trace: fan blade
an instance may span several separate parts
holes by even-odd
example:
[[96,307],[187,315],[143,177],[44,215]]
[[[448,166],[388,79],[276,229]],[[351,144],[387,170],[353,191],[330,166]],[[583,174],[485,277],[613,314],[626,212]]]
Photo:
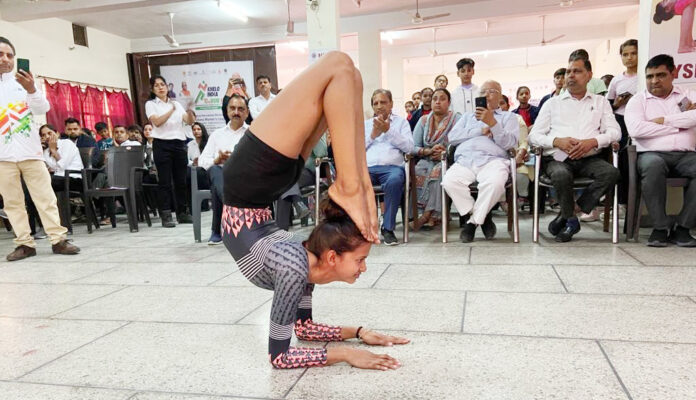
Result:
[[179,45],[194,45],[201,44],[204,42],[200,42],[201,41],[197,42],[189,42],[179,43]]
[[551,43],[562,38],[566,36],[565,34],[561,35],[560,35],[556,37],[545,41],[545,43]]
[[449,13],[443,13],[445,14],[440,14],[431,16],[423,17],[422,20],[425,21],[441,18],[442,18],[452,15]]
[[167,41],[169,44],[173,44],[177,43],[173,36],[167,35],[166,34],[162,36],[167,40]]
[[448,52],[446,53],[439,53],[436,55],[441,56],[446,56],[450,55],[461,54],[457,52]]

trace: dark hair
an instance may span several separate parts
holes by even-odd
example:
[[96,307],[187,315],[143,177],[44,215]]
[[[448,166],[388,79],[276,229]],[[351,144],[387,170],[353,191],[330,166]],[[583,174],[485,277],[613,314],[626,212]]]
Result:
[[387,96],[390,102],[394,101],[393,100],[392,94],[391,91],[386,89],[380,88],[381,89],[376,89],[373,93],[371,97],[371,104],[373,103],[375,96],[379,94],[383,94]]
[[16,56],[16,50],[14,46],[7,38],[0,36],[0,43],[2,43],[7,44],[12,50],[14,55],[15,54]]
[[566,68],[558,68],[554,73],[554,78],[560,75],[565,76],[566,72]]
[[199,126],[201,130],[202,134],[201,135],[201,140],[198,146],[201,153],[204,149],[208,141],[209,135],[206,128],[202,123],[198,122],[194,122],[192,125],[192,129],[195,126]]
[[[245,97],[240,95],[236,93],[232,94],[229,99],[228,106],[228,108],[230,103],[231,105],[232,100],[235,99],[242,99],[245,103],[245,104],[248,109],[248,101]],[[226,113],[226,110],[225,111]]]
[[[167,80],[166,82],[165,78],[160,75],[155,75],[150,78],[149,83],[150,81],[150,91],[149,100],[153,100],[157,97],[153,91],[154,85],[158,79],[162,81],[166,86],[167,84]],[[169,93],[167,93],[167,98],[169,95]]]
[[150,122],[146,122],[143,126],[143,130],[145,126],[149,125],[154,128],[154,125]]
[[433,97],[436,92],[444,92],[447,97],[449,102],[451,102],[451,95],[449,91],[447,89],[443,88],[439,88],[433,91]]
[[456,65],[457,69],[458,70],[462,68],[467,65],[472,67],[473,69],[475,66],[475,61],[470,58],[463,58],[459,60]]
[[588,59],[578,55],[576,55],[576,56],[569,59],[569,63],[571,63],[577,61],[582,61],[586,70],[591,72],[592,70],[591,62]]
[[[45,128],[47,128],[55,132],[57,132],[53,125],[47,123],[47,124],[42,125],[39,129],[39,133]],[[0,42],[1,44],[1,40]]]
[[117,128],[123,128],[127,130],[125,126],[124,125],[116,124],[115,126],[114,124],[113,130],[114,128],[114,132]]
[[602,79],[602,80],[606,78],[610,79],[611,81],[614,77],[614,75],[610,74],[605,74],[607,75],[603,75],[600,79]]
[[507,105],[510,105],[509,99],[508,96],[507,96],[503,94],[502,96],[501,96],[503,100],[504,100]]
[[412,104],[410,105],[415,106],[415,103],[412,101],[407,101],[406,100],[405,105]]
[[106,123],[102,122],[99,122],[95,124],[95,129],[97,133],[101,132],[105,130],[108,130],[108,126]]
[[420,95],[422,93],[419,91],[417,91],[413,93],[411,97],[413,100],[413,98],[416,94]]
[[432,88],[428,87],[423,88],[420,92],[421,94],[421,97],[425,91],[429,91],[434,92]]
[[82,132],[88,136],[94,137],[93,132],[89,129],[85,127],[82,127]]
[[660,24],[664,21],[668,21],[674,17],[674,12],[668,12],[665,8],[661,3],[657,4],[654,16],[653,15],[653,20],[656,24]]
[[661,54],[653,57],[649,60],[646,66],[646,71],[650,68],[656,68],[663,65],[667,68],[670,73],[675,70],[675,66],[673,57],[669,55],[665,54]]
[[631,46],[636,47],[637,50],[638,48],[638,41],[635,39],[630,39],[621,44],[619,54],[622,55],[623,51],[624,48],[627,47]]
[[588,52],[584,49],[577,49],[570,54],[568,62],[576,61],[578,59],[582,59],[589,60],[589,56]]
[[266,76],[268,75],[261,75],[257,76],[255,81],[257,84],[259,80],[264,79],[268,80],[269,82],[271,81],[270,77]]
[[344,210],[329,198],[325,198],[320,205],[322,213],[324,217],[314,229],[307,240],[303,242],[304,247],[310,252],[319,257],[325,252],[331,250],[335,251],[338,255],[355,250],[358,246],[366,242],[360,231],[352,220]]
[[68,126],[67,125],[69,124],[76,123],[79,125],[80,125],[80,121],[73,117],[68,117],[66,120],[65,118],[64,125]]
[[138,124],[134,124],[127,127],[127,131],[137,132],[141,134],[142,134],[142,129]]
[[438,75],[437,75],[434,81],[436,82],[440,77],[442,77],[446,79],[444,80],[448,82],[448,79],[446,75],[442,74]]
[[523,89],[527,89],[527,91],[531,93],[531,89],[530,91],[529,87],[525,86],[521,86],[517,88],[516,96],[519,96],[520,91]]

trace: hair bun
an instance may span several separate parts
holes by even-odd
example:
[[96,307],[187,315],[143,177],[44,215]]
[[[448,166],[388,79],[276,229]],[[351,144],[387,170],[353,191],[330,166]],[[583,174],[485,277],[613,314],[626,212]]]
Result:
[[329,198],[325,198],[321,203],[320,208],[325,220],[328,222],[340,222],[344,221],[349,218],[348,214],[339,205]]

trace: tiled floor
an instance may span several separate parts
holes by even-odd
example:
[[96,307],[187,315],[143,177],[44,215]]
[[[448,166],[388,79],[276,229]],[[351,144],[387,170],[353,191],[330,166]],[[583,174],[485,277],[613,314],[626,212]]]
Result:
[[[407,346],[372,350],[390,353],[403,363],[401,370],[386,372],[358,370],[345,364],[306,370],[272,370],[266,352],[271,292],[254,287],[240,273],[224,248],[194,243],[190,225],[169,229],[141,226],[139,233],[129,234],[125,223],[87,235],[83,226],[77,226],[73,241],[84,249],[78,257],[51,256],[48,241],[39,241],[39,256],[15,263],[0,262],[0,399],[208,400],[225,398],[352,399],[691,399],[696,392],[696,249],[650,249],[641,244],[623,242],[613,245],[598,223],[586,224],[571,244],[556,244],[544,231],[539,245],[531,243],[531,219],[521,216],[522,242],[514,245],[504,230],[504,220],[498,216],[499,238],[466,245],[458,242],[458,229],[451,227],[448,244],[441,244],[439,231],[412,234],[410,243],[394,247],[373,247],[367,270],[355,284],[334,283],[315,289],[314,313],[317,320],[333,324],[362,325],[407,336],[413,341]],[[12,250],[11,235],[0,232],[0,254]],[[355,341],[328,345],[363,347]],[[211,215],[204,215],[205,227]]]

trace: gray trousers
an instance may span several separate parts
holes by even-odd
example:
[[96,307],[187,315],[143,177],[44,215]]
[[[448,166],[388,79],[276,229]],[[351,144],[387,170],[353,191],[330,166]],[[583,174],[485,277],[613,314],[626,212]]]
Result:
[[571,218],[575,215],[575,204],[573,182],[573,178],[590,178],[595,181],[588,186],[577,200],[577,204],[584,213],[589,213],[598,203],[601,197],[611,190],[620,177],[620,171],[599,156],[593,156],[575,160],[567,159],[561,163],[550,157],[544,157],[543,164],[546,174],[551,180],[556,191],[561,210],[561,217],[566,219]]
[[[654,223],[654,229],[666,230],[671,228],[670,220],[666,213],[666,180],[668,176],[683,177],[692,180],[696,177],[696,152],[644,152],[639,154],[637,166],[641,182],[642,195],[649,213]],[[696,227],[696,185],[692,185],[691,180],[684,192],[683,207],[675,222],[680,226],[690,229]]]

